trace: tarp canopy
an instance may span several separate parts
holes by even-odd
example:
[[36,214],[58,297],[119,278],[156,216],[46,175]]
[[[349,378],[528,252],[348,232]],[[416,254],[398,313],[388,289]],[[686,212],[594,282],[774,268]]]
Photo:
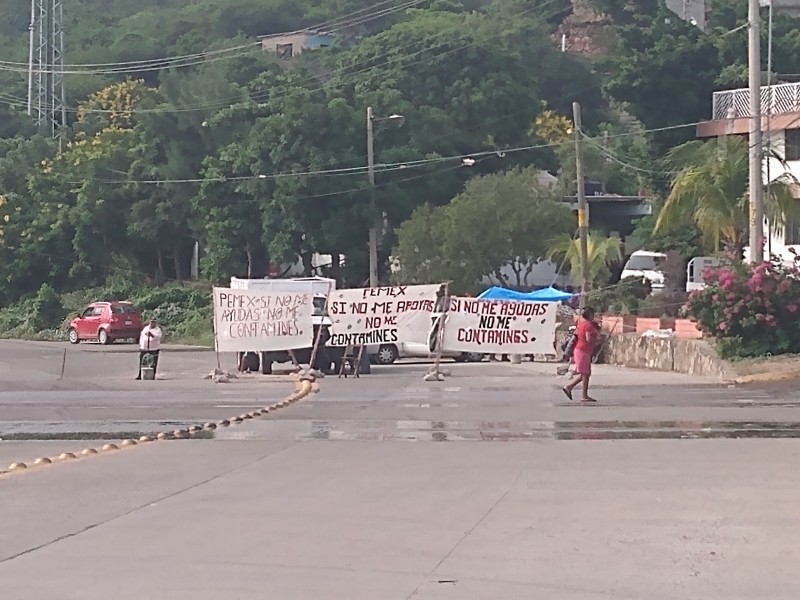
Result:
[[530,292],[521,292],[500,287],[493,287],[486,290],[478,296],[479,299],[496,300],[530,301],[535,302],[556,302],[571,299],[574,295],[570,293],[564,292],[551,287],[546,288]]

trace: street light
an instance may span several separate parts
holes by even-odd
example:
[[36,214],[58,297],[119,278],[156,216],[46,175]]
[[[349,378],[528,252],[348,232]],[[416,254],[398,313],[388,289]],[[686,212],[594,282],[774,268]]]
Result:
[[375,184],[374,163],[374,125],[382,121],[391,121],[396,122],[398,126],[402,126],[405,120],[404,116],[397,114],[393,114],[387,117],[382,118],[378,118],[373,115],[372,107],[367,107],[367,156],[368,176],[370,188],[371,204],[371,218],[373,221],[369,230],[369,277],[370,287],[378,287],[378,240],[377,213],[374,189]]

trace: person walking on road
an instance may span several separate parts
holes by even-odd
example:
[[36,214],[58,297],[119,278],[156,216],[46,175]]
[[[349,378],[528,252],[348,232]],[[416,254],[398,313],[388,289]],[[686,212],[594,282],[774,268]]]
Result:
[[582,384],[582,402],[597,402],[589,396],[589,383],[592,370],[592,359],[599,336],[599,327],[594,321],[595,312],[593,308],[586,306],[577,324],[576,333],[576,340],[573,351],[574,367],[575,378],[568,384],[561,389],[569,399],[573,400],[572,392],[578,384]]
[[137,375],[135,379],[140,381],[143,360],[146,355],[151,355],[153,360],[152,365],[155,377],[157,369],[162,336],[162,331],[158,324],[156,319],[152,318],[147,325],[143,329],[140,335],[139,342],[140,351],[139,352],[139,367]]

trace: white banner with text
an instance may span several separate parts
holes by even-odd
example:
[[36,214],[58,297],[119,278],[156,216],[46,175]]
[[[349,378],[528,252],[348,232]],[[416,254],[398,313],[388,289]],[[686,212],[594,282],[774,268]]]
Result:
[[556,321],[559,302],[500,301],[484,300],[472,298],[452,297],[450,304],[450,308],[445,325],[443,350],[450,352],[464,352],[494,354],[554,354]]
[[313,346],[313,326],[312,322],[313,304],[312,293],[264,292],[223,288],[213,288],[213,303],[214,323],[217,348],[218,352],[275,351],[306,348]]
[[332,336],[329,345],[333,346],[387,344],[410,342],[425,343],[432,323],[432,313],[436,304],[437,292],[443,287],[439,284],[349,289],[331,291],[328,300],[328,312],[332,321],[331,332]]

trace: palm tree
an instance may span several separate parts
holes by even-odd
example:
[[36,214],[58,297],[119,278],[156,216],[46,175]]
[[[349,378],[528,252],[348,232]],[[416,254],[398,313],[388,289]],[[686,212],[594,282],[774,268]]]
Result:
[[[704,142],[692,141],[672,149],[666,159],[675,171],[669,194],[657,218],[655,232],[673,230],[693,221],[702,233],[704,245],[713,252],[720,250],[721,245],[741,253],[746,241],[749,220],[748,191],[749,139],[737,136],[727,136],[721,139]],[[791,186],[795,181],[788,173],[767,186],[765,196],[765,215],[771,222],[779,225],[785,222],[786,215],[795,214],[800,205],[791,195]]]
[[[621,240],[616,237],[590,233],[588,237],[589,281],[594,284],[610,275],[608,267],[615,262],[622,261]],[[549,259],[568,263],[572,274],[582,281],[583,277],[581,265],[581,251],[580,240],[565,234],[551,241],[548,255]]]

